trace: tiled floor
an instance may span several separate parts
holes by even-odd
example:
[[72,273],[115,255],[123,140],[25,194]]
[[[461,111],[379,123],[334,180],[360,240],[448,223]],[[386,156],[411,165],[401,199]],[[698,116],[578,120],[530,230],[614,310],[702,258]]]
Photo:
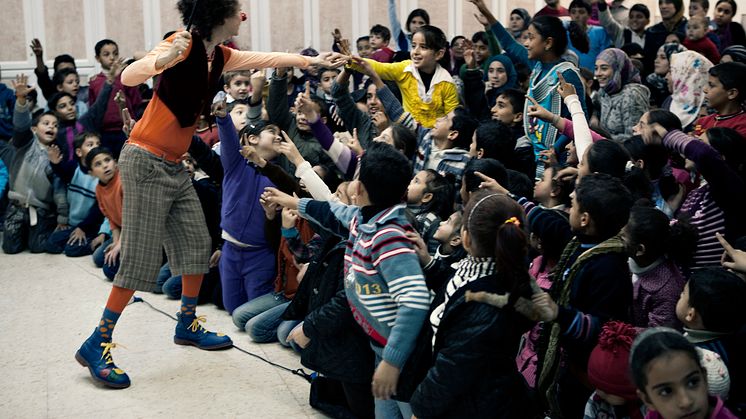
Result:
[[[63,256],[22,254],[10,256],[0,253],[0,407],[0,418],[159,417],[210,417],[287,418],[325,417],[307,405],[309,384],[301,378],[278,369],[234,349],[217,352],[201,351],[195,348],[175,345],[172,340],[174,321],[140,303],[129,305],[116,328],[114,341],[124,346],[115,349],[115,362],[131,376],[133,386],[124,390],[110,390],[94,385],[87,371],[74,360],[75,352],[99,319],[111,286],[88,257],[74,259]],[[245,333],[238,331],[227,314],[210,306],[200,306],[199,313],[207,316],[207,328],[229,333],[236,345],[290,368],[300,368],[298,356],[276,344],[254,345]],[[178,303],[159,295],[136,293],[154,306],[170,313],[178,311]]]

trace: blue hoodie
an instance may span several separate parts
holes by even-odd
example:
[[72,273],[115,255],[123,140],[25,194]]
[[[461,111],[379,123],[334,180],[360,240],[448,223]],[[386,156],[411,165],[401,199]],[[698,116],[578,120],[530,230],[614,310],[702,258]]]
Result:
[[265,213],[258,200],[265,188],[275,186],[269,179],[261,174],[253,165],[249,164],[239,152],[241,147],[238,134],[230,116],[217,118],[218,131],[220,140],[220,157],[224,172],[222,187],[221,229],[240,242],[252,246],[269,247],[264,231]]

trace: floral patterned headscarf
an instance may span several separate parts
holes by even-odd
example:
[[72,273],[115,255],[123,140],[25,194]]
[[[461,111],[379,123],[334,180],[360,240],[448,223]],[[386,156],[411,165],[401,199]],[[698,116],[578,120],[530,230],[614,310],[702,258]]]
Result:
[[683,127],[687,127],[697,119],[705,99],[704,88],[708,81],[710,68],[714,65],[706,58],[695,51],[685,51],[671,55],[670,61],[670,75],[672,82],[672,101],[669,110],[680,118]]
[[612,77],[603,88],[607,94],[612,95],[621,91],[624,86],[630,83],[640,83],[640,77],[639,70],[634,66],[629,58],[624,51],[616,48],[609,48],[604,50],[597,56],[596,60],[606,62],[612,67],[613,73]]

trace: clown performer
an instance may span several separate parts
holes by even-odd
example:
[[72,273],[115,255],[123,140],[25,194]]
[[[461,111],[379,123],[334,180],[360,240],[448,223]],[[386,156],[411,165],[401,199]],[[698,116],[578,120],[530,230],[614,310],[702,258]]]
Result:
[[240,9],[238,0],[178,0],[177,7],[187,29],[173,34],[145,56],[127,67],[122,74],[122,83],[128,86],[136,86],[159,74],[160,81],[142,117],[135,126],[120,155],[121,185],[124,195],[122,209],[122,227],[119,243],[110,250],[120,253],[121,262],[101,319],[91,336],[82,344],[75,357],[80,364],[88,368],[93,379],[110,388],[125,388],[130,386],[129,376],[114,364],[111,350],[117,346],[112,341],[112,333],[118,319],[136,290],[151,291],[155,284],[164,247],[173,274],[183,277],[182,299],[173,342],[208,350],[231,348],[233,343],[228,336],[208,331],[201,326],[205,318],[196,316],[196,304],[203,276],[208,270],[210,255],[210,239],[201,207],[188,175],[179,160],[188,149],[200,115],[208,114],[211,100],[222,86],[219,82],[221,73],[234,70],[276,67],[301,67],[317,66],[333,68],[344,64],[346,56],[328,53],[313,57],[282,53],[268,53],[233,50],[220,44],[238,34],[240,24],[247,17]]

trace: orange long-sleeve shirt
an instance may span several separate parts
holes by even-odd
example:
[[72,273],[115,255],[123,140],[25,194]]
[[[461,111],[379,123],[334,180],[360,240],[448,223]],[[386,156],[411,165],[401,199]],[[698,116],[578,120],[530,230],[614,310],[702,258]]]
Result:
[[111,229],[121,229],[122,222],[123,194],[119,171],[113,177],[106,186],[99,183],[96,187],[96,198],[99,204],[100,209],[109,222]]
[[[177,159],[187,151],[196,127],[196,119],[192,126],[182,127],[174,114],[155,92],[142,117],[136,124],[129,137],[132,142],[144,144],[164,152],[168,158]],[[224,58],[223,72],[242,69],[251,69],[275,67],[298,67],[305,68],[312,62],[309,58],[301,55],[285,53],[242,51],[223,48]],[[191,44],[184,53],[160,69],[156,69],[156,61],[159,56],[167,53],[172,43],[173,36],[163,41],[143,58],[131,64],[123,71],[121,79],[123,84],[127,86],[135,86],[145,82],[152,77],[182,62],[191,53]],[[211,62],[208,62],[208,75]],[[183,87],[189,90],[189,85]]]

